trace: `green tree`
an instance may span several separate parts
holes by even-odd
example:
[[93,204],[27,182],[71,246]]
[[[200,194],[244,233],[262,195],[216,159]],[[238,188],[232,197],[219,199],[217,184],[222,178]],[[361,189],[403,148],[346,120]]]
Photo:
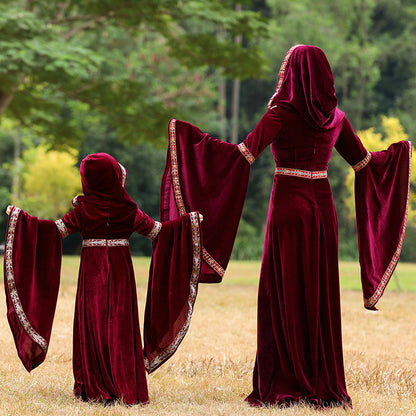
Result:
[[10,163],[9,162],[13,160],[14,148],[13,138],[6,129],[0,129],[0,242],[3,241],[5,235],[7,223],[7,216],[5,213],[7,206],[11,203],[11,198],[12,176],[9,167]]
[[81,185],[80,176],[78,170],[75,166],[77,162],[78,156],[77,151],[70,149],[64,152],[62,151],[50,150],[45,146],[40,145],[23,152],[22,162],[21,179],[22,185],[20,193],[12,201],[12,203],[33,215],[46,219],[57,219],[63,216],[71,207],[71,202],[76,193],[80,193]]
[[[416,84],[414,80],[416,53],[413,40],[416,18],[416,4],[410,0],[341,0],[334,2],[323,0],[268,0],[256,3],[256,7],[269,17],[269,37],[262,39],[260,46],[271,63],[269,77],[264,80],[249,79],[241,84],[241,138],[251,131],[265,111],[265,106],[275,89],[278,71],[285,53],[294,44],[313,44],[322,48],[327,55],[334,73],[336,89],[340,108],[345,112],[355,129],[364,129],[379,124],[382,113],[398,118],[412,138],[416,133],[416,120],[412,115],[416,110]],[[346,188],[344,181],[350,169],[335,151],[328,169],[339,221],[340,241],[340,256],[350,258],[356,254],[355,220],[349,216],[349,210],[345,203]],[[250,204],[259,207],[257,195],[249,190],[246,206]],[[259,177],[270,175],[267,171],[259,168]],[[249,225],[255,225],[246,216]]]
[[[262,71],[264,59],[259,49],[234,44],[230,38],[215,39],[216,27],[221,24],[231,34],[243,33],[247,42],[265,33],[265,23],[258,14],[250,11],[235,12],[228,2],[185,0],[135,0],[113,1],[77,0],[57,2],[46,0],[4,0],[0,7],[0,112],[7,111],[8,116],[32,127],[39,135],[59,144],[79,142],[83,133],[72,117],[74,102],[84,102],[89,111],[100,111],[118,131],[121,137],[136,141],[140,138],[151,141],[165,136],[165,126],[175,107],[181,115],[181,105],[186,106],[190,102],[201,103],[206,91],[194,86],[203,83],[211,67],[221,68],[224,75],[241,77],[258,76]],[[158,68],[166,64],[163,83],[151,74],[152,67]],[[157,47],[150,52],[149,45]],[[184,70],[178,75],[179,68]]]

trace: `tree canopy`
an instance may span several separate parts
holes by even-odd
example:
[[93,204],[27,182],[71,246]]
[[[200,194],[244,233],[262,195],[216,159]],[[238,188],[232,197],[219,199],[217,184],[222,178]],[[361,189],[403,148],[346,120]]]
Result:
[[[128,167],[127,189],[144,210],[157,218],[160,180],[164,163],[168,122],[171,117],[186,120],[217,137],[227,136],[238,117],[240,127],[236,139],[243,140],[260,119],[275,88],[280,64],[288,48],[297,43],[317,45],[325,51],[333,70],[339,105],[359,134],[386,137],[396,142],[406,135],[411,139],[416,135],[416,49],[414,45],[416,6],[413,0],[240,0],[71,0],[2,0],[0,9],[0,210],[10,203],[16,184],[25,184],[24,172],[29,172],[34,160],[20,157],[23,150],[41,145],[43,149],[64,151],[75,147],[79,154],[77,164],[88,153],[104,151],[112,154]],[[275,161],[266,150],[253,166],[248,194],[234,254],[239,258],[259,257]],[[357,252],[354,220],[350,215],[347,181],[349,167],[335,152],[328,170],[339,220],[341,257],[355,257]],[[415,201],[412,195],[407,235],[416,236]],[[407,248],[408,237],[405,241],[404,258],[416,260],[416,251]],[[150,254],[149,247],[133,241],[138,253]],[[398,120],[392,132],[386,130],[385,120]],[[5,230],[5,218],[0,216],[0,229]],[[63,164],[56,167],[58,177],[64,178],[58,170],[64,171]]]
[[[260,75],[264,68],[265,60],[262,53],[255,45],[251,46],[249,41],[265,34],[265,22],[259,13],[250,10],[234,12],[230,3],[210,0],[127,0],[119,1],[71,0],[52,2],[45,0],[4,0],[0,6],[0,111],[26,125],[31,125],[38,134],[58,143],[79,143],[83,137],[82,127],[73,118],[78,118],[80,112],[75,103],[85,103],[81,112],[97,111],[106,116],[106,121],[118,130],[120,138],[135,141],[143,140],[152,141],[163,136],[166,123],[173,112],[186,115],[191,102],[205,113],[212,104],[212,69],[218,68],[224,76],[245,78]],[[234,45],[232,36],[242,33],[248,42],[244,47]],[[217,30],[221,27],[229,36],[216,37]]]

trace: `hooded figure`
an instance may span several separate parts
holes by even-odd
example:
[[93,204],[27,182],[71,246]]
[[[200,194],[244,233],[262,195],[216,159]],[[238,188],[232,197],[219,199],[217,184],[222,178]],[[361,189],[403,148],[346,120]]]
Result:
[[181,213],[197,210],[203,212],[203,264],[201,270],[201,282],[221,281],[230,255],[247,188],[250,166],[264,149],[270,145],[276,164],[268,214],[259,285],[258,306],[257,352],[253,377],[253,391],[246,400],[252,405],[273,404],[283,405],[303,401],[319,407],[338,405],[349,406],[351,401],[346,389],[343,361],[338,256],[338,238],[337,219],[327,172],[328,164],[334,147],[356,172],[355,188],[357,229],[362,283],[365,308],[373,309],[383,293],[398,261],[405,233],[409,192],[411,142],[404,141],[393,144],[386,151],[369,153],[355,134],[345,114],[338,109],[332,72],[324,52],[315,46],[295,45],[288,52],[280,68],[276,91],[268,103],[268,110],[246,140],[238,145],[217,141],[190,124],[172,119],[169,126],[170,143],[166,170],[162,183],[162,217],[171,218]]
[[[47,352],[59,286],[61,255],[61,238],[79,231],[82,237],[81,257],[75,309],[73,340],[73,371],[75,380],[74,394],[84,400],[108,401],[119,400],[128,404],[147,403],[149,399],[145,374],[145,359],[149,371],[153,371],[173,354],[186,333],[195,299],[200,263],[199,235],[199,215],[194,212],[163,224],[154,220],[140,210],[124,188],[127,172],[111,155],[98,153],[85,157],[80,166],[83,195],[73,199],[74,209],[58,221],[40,220],[15,207],[11,208],[6,239],[5,278],[9,321],[19,355],[26,369],[30,371],[44,361]],[[145,358],[141,341],[135,281],[128,239],[134,231],[153,239],[153,259],[150,272],[145,325]]]

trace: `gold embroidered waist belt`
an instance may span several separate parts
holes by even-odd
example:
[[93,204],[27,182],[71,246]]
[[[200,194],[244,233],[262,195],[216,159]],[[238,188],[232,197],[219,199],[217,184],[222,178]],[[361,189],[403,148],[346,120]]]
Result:
[[125,246],[129,246],[129,241],[126,239],[84,239],[82,243],[82,247],[114,247]]
[[291,168],[276,167],[275,171],[275,175],[281,175],[298,177],[308,179],[318,179],[327,178],[327,171],[313,171],[303,170]]

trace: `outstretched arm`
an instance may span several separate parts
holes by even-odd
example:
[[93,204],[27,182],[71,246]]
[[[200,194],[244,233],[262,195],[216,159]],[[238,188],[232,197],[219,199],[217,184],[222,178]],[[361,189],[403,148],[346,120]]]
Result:
[[355,172],[355,202],[359,255],[361,270],[361,276],[365,308],[373,309],[383,293],[397,264],[405,235],[408,205],[410,168],[411,146],[409,142],[403,141],[392,144],[386,151],[368,152],[363,145],[345,117],[343,125],[336,147],[341,156],[351,165]]
[[340,134],[336,143],[335,147],[339,153],[353,168],[358,165],[361,161],[365,159],[368,153],[360,139],[355,133],[348,119],[344,117],[342,128]]
[[281,122],[275,109],[269,109],[263,116],[254,129],[251,133],[249,133],[243,143],[250,153],[255,160],[265,148],[270,145],[273,141],[278,135],[280,131],[281,127]]

